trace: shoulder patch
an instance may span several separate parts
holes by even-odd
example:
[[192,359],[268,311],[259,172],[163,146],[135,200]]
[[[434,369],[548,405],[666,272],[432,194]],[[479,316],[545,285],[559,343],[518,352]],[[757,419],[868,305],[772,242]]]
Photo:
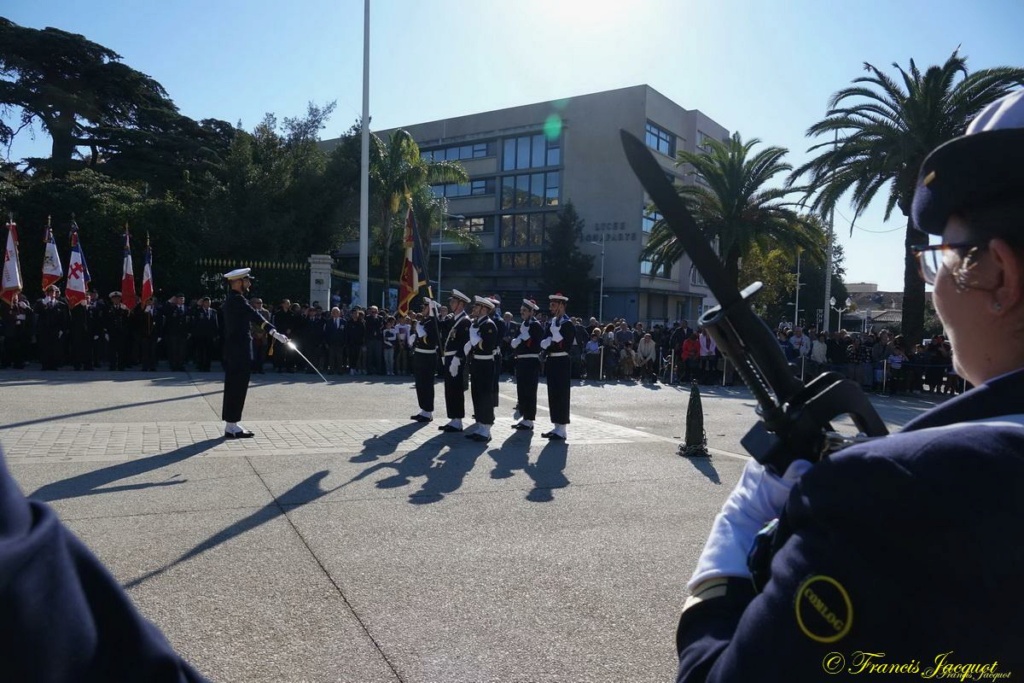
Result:
[[831,643],[839,641],[849,633],[853,619],[853,611],[852,602],[846,589],[834,578],[822,575],[816,575],[805,580],[798,589],[795,602],[796,619],[799,627],[804,634],[816,642]]

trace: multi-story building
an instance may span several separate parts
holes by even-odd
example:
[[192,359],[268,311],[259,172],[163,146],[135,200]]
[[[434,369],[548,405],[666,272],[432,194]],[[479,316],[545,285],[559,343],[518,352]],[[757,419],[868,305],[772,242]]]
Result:
[[[473,249],[442,243],[443,260],[438,260],[437,248],[431,256],[431,278],[442,272],[441,286],[446,293],[453,287],[469,292],[499,293],[503,300],[517,301],[526,295],[544,299],[549,292],[538,291],[545,230],[556,221],[558,212],[570,201],[585,224],[580,250],[595,256],[592,276],[602,282],[588,302],[571,301],[569,310],[577,315],[660,322],[684,319],[693,322],[710,302],[709,292],[687,258],[669,268],[656,271],[639,256],[657,216],[645,212],[649,200],[630,168],[621,147],[619,132],[622,128],[645,140],[669,175],[681,182],[694,182],[687,169],[675,166],[677,150],[700,151],[708,138],[725,139],[729,132],[699,111],[685,109],[646,85],[406,126],[426,158],[460,161],[470,178],[469,183],[435,186],[435,194],[447,198],[449,214],[463,216],[464,226],[479,236],[480,246]],[[345,245],[340,254],[354,254],[357,245]],[[376,131],[385,141],[392,131]]]

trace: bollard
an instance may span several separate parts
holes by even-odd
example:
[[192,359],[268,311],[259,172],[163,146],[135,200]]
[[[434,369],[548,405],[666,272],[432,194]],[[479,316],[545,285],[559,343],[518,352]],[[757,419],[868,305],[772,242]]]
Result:
[[679,446],[678,454],[687,457],[711,457],[707,449],[707,444],[699,386],[694,380],[691,384],[691,389],[686,418],[686,426],[684,443]]

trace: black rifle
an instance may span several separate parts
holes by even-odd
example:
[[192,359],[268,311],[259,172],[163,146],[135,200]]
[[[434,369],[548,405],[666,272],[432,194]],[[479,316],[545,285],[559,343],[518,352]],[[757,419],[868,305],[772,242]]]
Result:
[[660,165],[642,141],[623,129],[621,135],[626,156],[635,174],[683,246],[719,303],[700,318],[699,324],[706,329],[757,401],[760,420],[742,439],[741,444],[759,463],[781,475],[796,458],[814,461],[852,441],[835,433],[829,422],[842,415],[849,415],[861,433],[869,437],[885,436],[888,432],[882,420],[858,385],[835,372],[825,372],[805,385],[793,372],[774,334],[754,312],[749,300],[763,287],[758,281],[740,292],[727,275],[723,266]]

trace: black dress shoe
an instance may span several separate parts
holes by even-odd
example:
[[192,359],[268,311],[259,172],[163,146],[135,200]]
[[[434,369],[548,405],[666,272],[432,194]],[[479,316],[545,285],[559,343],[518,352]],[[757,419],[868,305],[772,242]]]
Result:
[[516,430],[525,431],[533,431],[533,426],[529,426],[519,423],[511,425],[512,429]]
[[431,422],[432,418],[428,417],[418,414],[410,416],[411,420],[423,423]]
[[550,431],[548,438],[551,440],[565,441],[566,437],[556,433]]
[[550,432],[545,432],[540,435],[544,438],[550,439],[553,436],[554,432],[548,431]]
[[479,433],[467,434],[467,438],[477,442],[481,442],[486,443],[491,441],[491,436],[485,436]]
[[252,431],[243,430],[238,432],[224,432],[224,439],[234,439],[251,438],[255,435]]
[[463,428],[453,426],[449,424],[447,425],[439,426],[438,430],[449,433],[453,433],[462,432]]

